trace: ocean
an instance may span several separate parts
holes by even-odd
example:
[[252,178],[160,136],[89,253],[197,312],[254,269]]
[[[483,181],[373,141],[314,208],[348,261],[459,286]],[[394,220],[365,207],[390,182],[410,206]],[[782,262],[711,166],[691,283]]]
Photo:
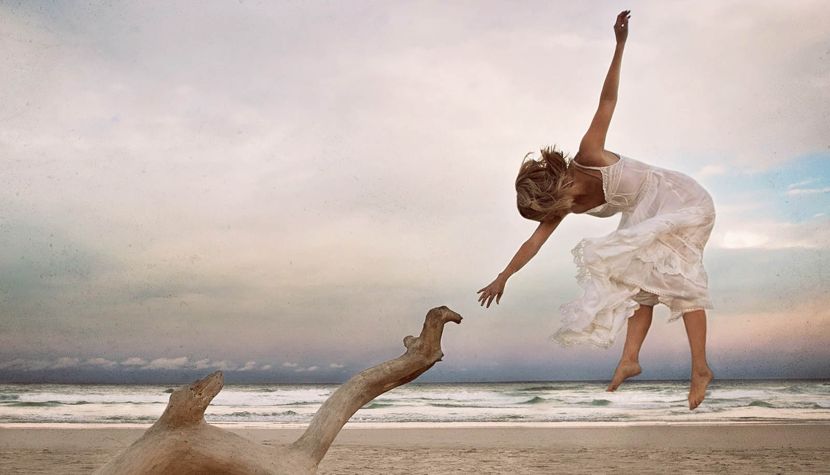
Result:
[[[614,393],[605,392],[606,382],[412,383],[388,392],[363,407],[350,420],[351,425],[411,423],[445,424],[466,423],[555,423],[588,424],[592,423],[799,422],[830,422],[830,380],[779,380],[775,381],[717,380],[712,385],[702,406],[693,412],[688,411],[686,398],[688,383],[684,381],[629,381]],[[170,385],[96,385],[0,384],[0,424],[150,424],[161,415],[169,397]],[[289,385],[285,384],[225,385],[206,412],[208,422],[246,426],[299,426],[308,423],[322,402],[336,389],[338,385],[320,384]]]

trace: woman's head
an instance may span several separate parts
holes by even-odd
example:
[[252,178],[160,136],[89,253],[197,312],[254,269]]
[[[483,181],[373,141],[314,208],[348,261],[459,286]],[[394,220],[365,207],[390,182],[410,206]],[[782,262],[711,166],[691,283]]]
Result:
[[521,166],[516,180],[517,206],[520,213],[525,218],[541,222],[559,216],[563,216],[569,212],[573,202],[572,197],[564,191],[573,183],[568,171],[569,159],[563,152],[555,147],[546,147],[540,151],[541,157],[537,159],[528,159],[529,153],[525,158]]

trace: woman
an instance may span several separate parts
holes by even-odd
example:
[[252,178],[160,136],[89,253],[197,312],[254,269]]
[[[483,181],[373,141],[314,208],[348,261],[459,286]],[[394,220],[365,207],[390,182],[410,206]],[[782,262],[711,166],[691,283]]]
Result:
[[652,321],[653,305],[663,303],[671,309],[670,321],[683,317],[691,350],[692,368],[688,400],[690,410],[698,407],[713,376],[705,356],[706,310],[712,308],[708,292],[708,279],[702,262],[703,250],[714,224],[715,210],[711,197],[695,180],[681,173],[646,164],[605,149],[606,134],[616,105],[621,61],[628,32],[629,11],[622,11],[615,22],[616,50],[601,93],[598,109],[575,157],[571,160],[555,149],[543,149],[539,160],[524,160],[516,180],[517,206],[522,217],[540,222],[538,227],[494,281],[479,291],[479,302],[489,308],[493,300],[499,303],[507,280],[534,256],[568,213],[606,217],[622,214],[618,229],[605,237],[583,239],[572,251],[578,268],[577,279],[584,292],[581,297],[561,307],[564,325],[552,337],[561,344],[588,343],[608,348],[627,322],[626,338],[621,358],[607,391],[614,391],[625,379],[640,374],[639,352]]

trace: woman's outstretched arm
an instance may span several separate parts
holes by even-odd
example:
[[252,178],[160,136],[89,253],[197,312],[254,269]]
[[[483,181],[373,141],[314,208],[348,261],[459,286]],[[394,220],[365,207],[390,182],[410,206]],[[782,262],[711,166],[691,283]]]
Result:
[[562,220],[562,216],[551,220],[541,222],[528,240],[524,242],[506,267],[491,284],[484,288],[480,289],[477,293],[481,294],[478,299],[481,305],[488,308],[495,298],[497,305],[503,293],[506,282],[509,278],[531,260],[553,232]]
[[614,28],[616,39],[616,46],[613,58],[600,95],[599,105],[588,131],[581,141],[579,150],[580,162],[590,165],[601,166],[606,164],[604,158],[606,137],[617,100],[622,57],[628,32],[629,9],[618,14]]

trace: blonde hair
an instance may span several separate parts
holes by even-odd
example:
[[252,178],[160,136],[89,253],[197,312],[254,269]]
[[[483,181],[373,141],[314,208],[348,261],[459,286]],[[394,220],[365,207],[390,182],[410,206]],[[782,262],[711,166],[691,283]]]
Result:
[[563,190],[571,184],[566,173],[570,159],[560,150],[554,146],[544,148],[540,150],[541,157],[537,159],[528,158],[532,153],[527,154],[523,160],[515,184],[517,195],[517,205],[519,212],[524,218],[541,222],[566,213],[570,210],[573,199],[564,196]]

